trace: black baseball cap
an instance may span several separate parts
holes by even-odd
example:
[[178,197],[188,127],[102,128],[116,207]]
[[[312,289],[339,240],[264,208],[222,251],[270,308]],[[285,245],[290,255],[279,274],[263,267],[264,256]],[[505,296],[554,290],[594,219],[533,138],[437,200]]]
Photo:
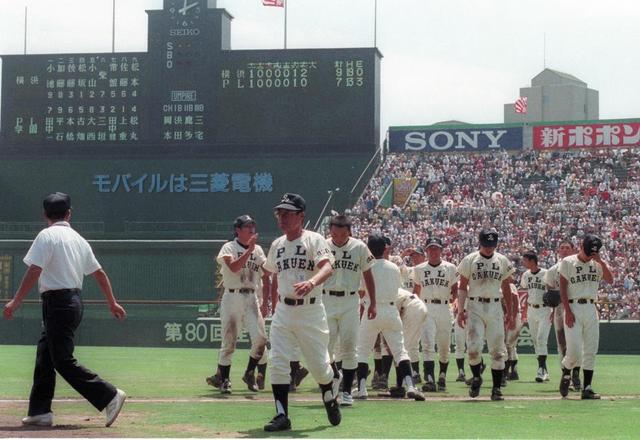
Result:
[[234,224],[233,223],[234,228],[241,228],[246,225],[251,224],[255,225],[256,223],[254,219],[250,216],[245,214],[240,216],[235,219]]
[[413,249],[413,253],[416,253],[420,255],[425,256],[425,251],[423,247],[419,246],[418,246]]
[[426,240],[425,247],[425,248],[429,248],[431,246],[440,247],[438,248],[443,248],[443,245],[442,240],[436,237],[430,237]]
[[69,195],[65,193],[58,192],[47,195],[43,201],[43,207],[47,217],[60,217],[64,216],[69,209],[71,209],[71,200]]
[[386,245],[387,246],[391,246],[392,244],[392,243],[391,239],[387,236],[382,236],[383,239]]
[[368,237],[367,245],[372,254],[376,257],[382,255],[387,245],[386,241],[386,237],[379,234],[373,234]]
[[285,193],[282,197],[279,204],[274,207],[274,209],[283,209],[293,211],[305,211],[306,207],[306,203],[303,197],[297,194],[293,193]]
[[479,241],[481,246],[488,247],[497,247],[498,241],[498,232],[494,229],[482,229],[479,234]]
[[351,222],[350,218],[345,215],[341,214],[339,214],[331,217],[330,224],[330,226],[347,227],[351,227]]

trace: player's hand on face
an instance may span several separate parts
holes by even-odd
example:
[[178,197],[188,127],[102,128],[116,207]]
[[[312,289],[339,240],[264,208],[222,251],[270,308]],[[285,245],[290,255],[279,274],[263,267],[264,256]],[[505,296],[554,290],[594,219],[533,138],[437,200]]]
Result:
[[256,233],[257,234],[253,234],[249,239],[247,243],[248,248],[249,248],[253,249],[255,246],[258,239],[258,234]]
[[121,306],[117,302],[110,306],[110,310],[113,315],[119,320],[124,320],[126,316],[126,312],[122,306]]

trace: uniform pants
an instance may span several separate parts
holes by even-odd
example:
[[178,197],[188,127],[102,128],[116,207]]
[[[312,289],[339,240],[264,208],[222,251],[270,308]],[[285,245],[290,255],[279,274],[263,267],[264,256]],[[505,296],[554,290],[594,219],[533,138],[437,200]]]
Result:
[[474,301],[469,299],[467,303],[467,310],[468,314],[467,325],[467,348],[469,359],[469,365],[473,366],[481,363],[481,355],[485,337],[491,358],[491,368],[495,370],[503,370],[507,354],[505,343],[504,320],[504,313],[500,301],[493,301],[489,303]]
[[364,316],[360,324],[357,348],[357,357],[358,363],[367,363],[369,355],[374,346],[378,334],[381,333],[389,348],[396,364],[399,364],[401,361],[410,359],[405,348],[402,325],[399,313],[396,307],[387,303],[377,303],[377,317],[371,320]]
[[551,314],[553,310],[552,308],[543,306],[539,308],[535,308],[529,305],[527,313],[527,319],[531,335],[534,345],[535,354],[538,356],[543,355],[548,355],[548,339],[551,327]]
[[454,322],[454,326],[455,348],[455,359],[464,359],[465,355],[466,347],[466,330],[459,326],[456,319]]
[[219,351],[219,365],[224,366],[230,366],[232,361],[232,356],[235,351],[237,339],[243,327],[247,329],[251,342],[251,347],[250,356],[255,359],[259,359],[263,358],[267,340],[264,320],[259,310],[258,304],[258,300],[255,294],[232,293],[226,290],[222,298],[221,305],[221,322],[222,338],[221,347]]
[[595,304],[580,304],[574,303],[569,305],[575,317],[575,321],[573,327],[569,328],[566,324],[565,319],[565,333],[567,344],[567,349],[566,354],[562,362],[563,367],[569,369],[579,366],[586,370],[594,370],[595,364],[595,357],[598,351],[599,343],[599,320],[597,310]]
[[562,304],[554,308],[554,325],[556,337],[557,345],[557,349],[561,364],[566,352],[566,338],[564,326],[564,310]]
[[328,351],[329,331],[324,305],[319,301],[314,304],[309,304],[292,306],[279,302],[272,320],[270,331],[270,338],[271,348],[269,352],[269,363],[271,382],[274,385],[290,384],[290,362],[296,356],[293,352],[301,351],[307,368],[318,384],[327,384],[334,378]]
[[359,314],[359,298],[357,294],[340,297],[324,294],[323,299],[327,315],[327,319],[330,333],[328,350],[332,361],[341,360],[343,369],[356,369],[357,365],[356,354],[356,348],[360,321]]
[[[422,336],[422,343],[425,361],[435,361],[436,344],[438,348],[439,361],[446,364],[449,360],[451,340],[452,322],[452,312],[447,304],[436,304],[430,303],[428,307],[429,311]],[[463,353],[461,357],[464,357],[464,350]]]
[[42,313],[44,328],[37,346],[36,360],[30,397],[28,415],[32,416],[51,412],[51,405],[55,390],[56,372],[99,411],[103,410],[116,394],[116,388],[102,379],[95,373],[82,366],[74,357],[74,334],[82,320],[83,306],[79,293],[70,291],[57,291],[42,294]]
[[514,329],[505,329],[505,343],[507,351],[507,359],[511,361],[518,360],[517,348],[517,344],[521,329],[522,329],[522,321],[519,313],[516,318]]
[[416,297],[407,301],[401,315],[401,319],[403,327],[403,332],[405,343],[405,347],[408,353],[411,363],[419,362],[419,355],[420,339],[424,332],[425,325],[428,318],[428,314],[427,307],[420,298]]

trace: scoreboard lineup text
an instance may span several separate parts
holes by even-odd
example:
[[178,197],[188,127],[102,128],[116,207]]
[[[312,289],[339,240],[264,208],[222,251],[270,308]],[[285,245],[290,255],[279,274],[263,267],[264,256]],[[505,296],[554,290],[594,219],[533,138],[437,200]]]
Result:
[[0,132],[3,144],[28,151],[29,146],[110,145],[198,145],[209,146],[238,144],[249,146],[256,145],[345,144],[375,146],[379,133],[379,52],[374,48],[346,49],[231,50],[225,42],[225,24],[231,18],[223,9],[207,9],[204,2],[193,1],[185,11],[183,2],[166,1],[163,11],[149,11],[149,52],[76,54],[12,55],[3,56],[2,83],[2,106]]

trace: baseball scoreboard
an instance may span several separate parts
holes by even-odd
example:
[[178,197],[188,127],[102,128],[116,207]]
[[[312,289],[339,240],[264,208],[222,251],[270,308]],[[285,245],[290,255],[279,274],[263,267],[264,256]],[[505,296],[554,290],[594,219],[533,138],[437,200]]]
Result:
[[164,146],[176,148],[196,146],[209,151],[272,145],[285,149],[306,145],[331,146],[348,144],[362,151],[374,151],[379,137],[379,53],[375,48],[343,49],[230,50],[230,15],[223,9],[208,8],[206,0],[175,1],[165,0],[163,10],[147,11],[149,23],[148,52],[29,55],[2,56],[2,94],[0,134],[3,147],[25,154],[41,151],[107,152],[119,146],[138,147],[137,151],[153,154],[155,148]]

